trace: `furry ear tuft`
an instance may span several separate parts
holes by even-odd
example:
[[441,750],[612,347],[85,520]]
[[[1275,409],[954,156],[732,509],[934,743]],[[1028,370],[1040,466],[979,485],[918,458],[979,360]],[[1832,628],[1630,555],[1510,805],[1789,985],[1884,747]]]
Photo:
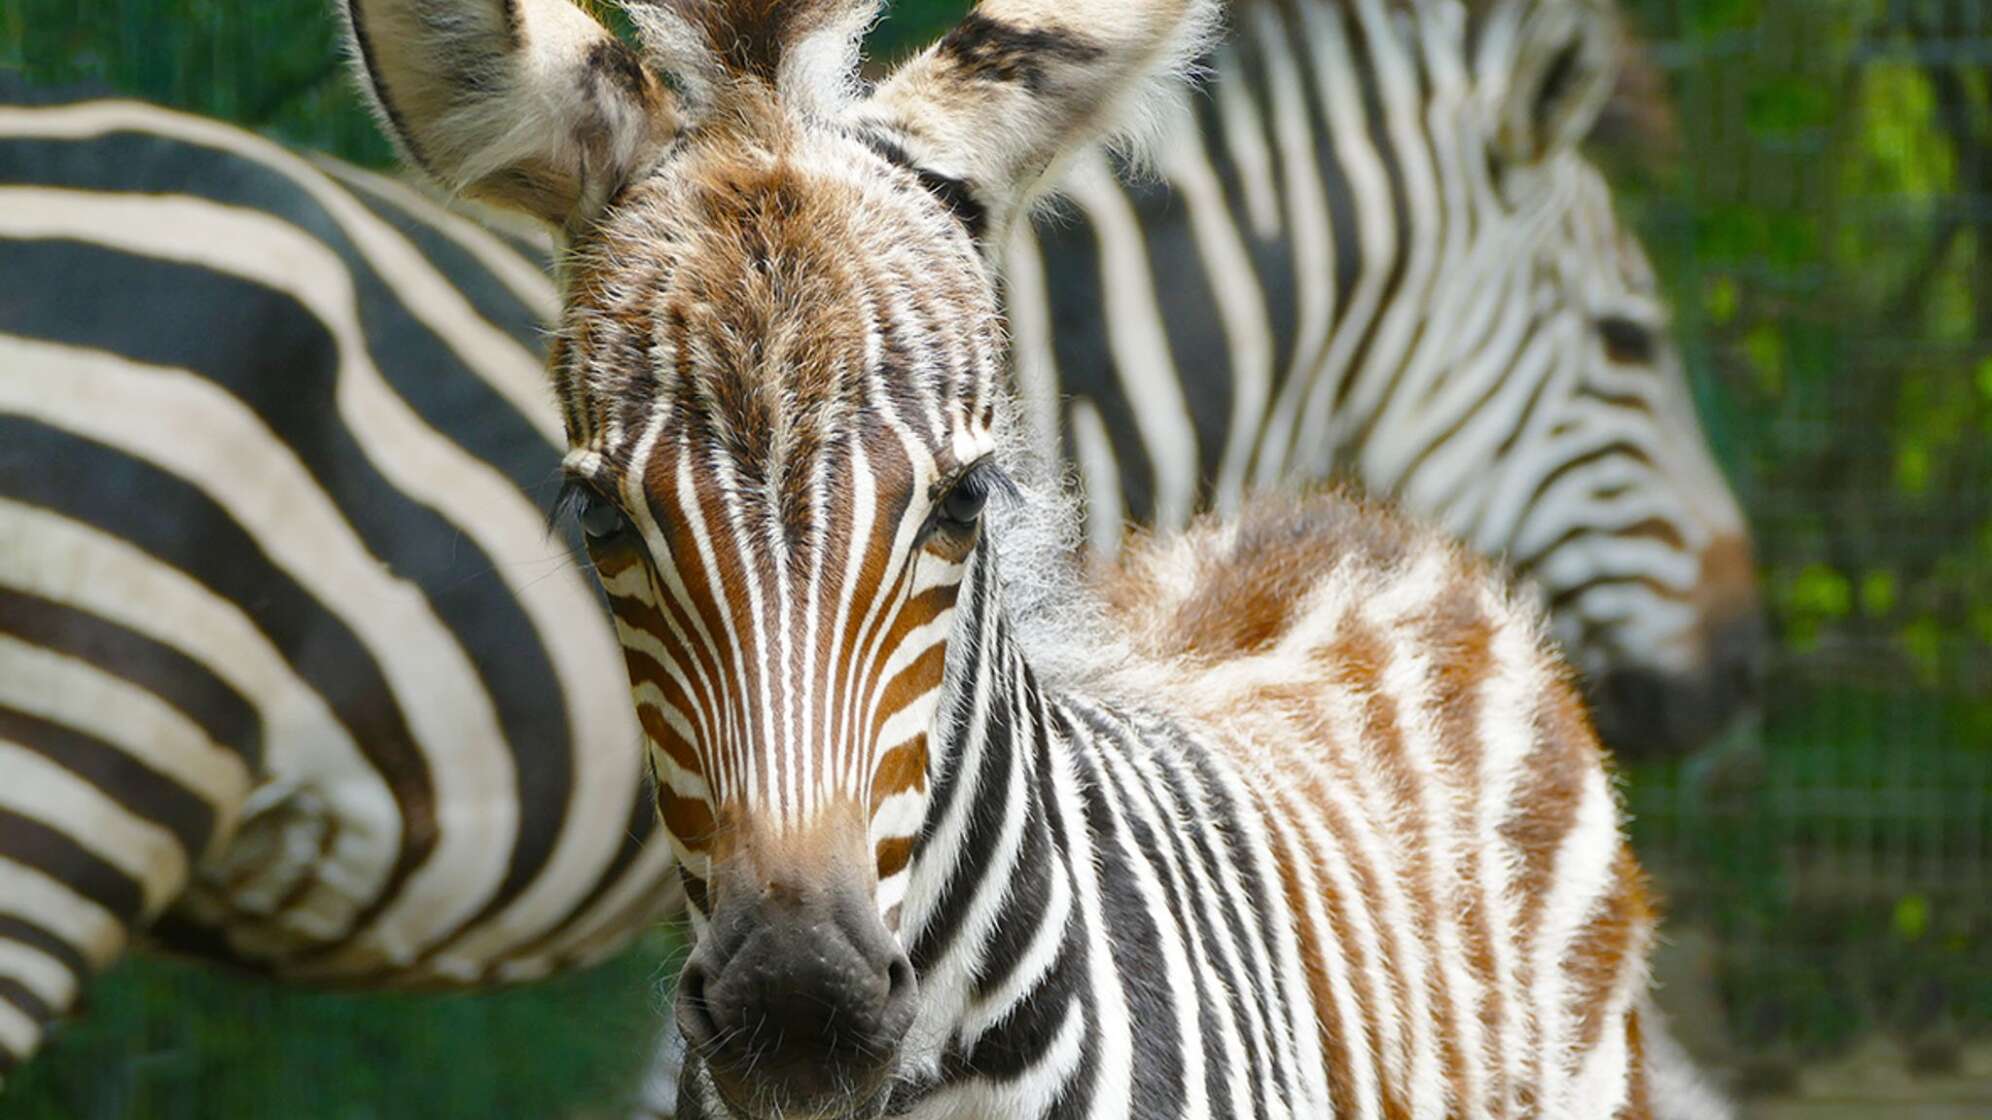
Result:
[[347,40],[362,82],[387,130],[409,160],[446,186],[558,225],[580,220],[599,210],[627,178],[665,146],[677,128],[676,100],[635,52],[566,0],[342,0]]
[[1008,227],[1056,177],[1063,162],[1093,143],[1104,142],[1138,156],[1147,127],[1193,75],[1197,62],[1219,31],[1221,6],[1216,0],[984,0],[940,41],[896,71],[863,108],[860,118],[931,174],[962,185],[988,218],[986,244],[1000,244]]
[[882,0],[623,0],[623,7],[637,27],[651,56],[675,76],[688,75],[687,88],[703,99],[714,96],[735,83],[749,82],[778,90],[786,107],[805,112],[832,113],[853,95],[862,38],[878,16]]

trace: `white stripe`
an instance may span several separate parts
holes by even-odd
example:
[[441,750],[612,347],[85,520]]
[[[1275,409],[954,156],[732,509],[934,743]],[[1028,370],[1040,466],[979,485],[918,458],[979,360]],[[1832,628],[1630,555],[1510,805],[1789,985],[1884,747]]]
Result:
[[24,1057],[37,1048],[42,1033],[40,1027],[22,1011],[9,1002],[0,1002],[0,1052]]
[[[327,156],[310,155],[310,162],[351,189],[364,191],[432,229],[467,252],[519,300],[544,328],[557,323],[561,310],[559,297],[552,281],[536,263],[520,255],[484,225],[482,209],[464,212],[445,201],[433,199],[400,180],[370,172]],[[550,239],[540,230],[538,240],[547,242],[542,248],[550,257],[556,250]]]
[[[1376,305],[1378,317],[1364,361],[1368,376],[1349,400],[1350,410],[1366,416],[1381,402],[1384,410],[1377,422],[1382,427],[1398,409],[1416,407],[1418,372],[1408,351],[1422,324],[1430,321],[1436,250],[1453,236],[1433,178],[1425,115],[1429,108],[1418,90],[1413,61],[1405,56],[1404,39],[1375,0],[1363,0],[1358,5],[1359,34],[1368,47],[1386,136],[1374,138],[1393,151],[1404,198],[1396,216],[1405,220],[1405,244],[1394,247],[1402,256],[1403,275],[1388,303]],[[1335,423],[1333,395],[1323,381],[1311,390],[1302,431],[1305,462],[1313,474],[1325,473],[1331,461],[1329,428]],[[1404,374],[1388,402],[1361,396],[1364,387],[1382,392],[1396,371]],[[1443,320],[1431,323],[1436,333],[1445,333]],[[1360,331],[1345,330],[1344,337],[1360,337]],[[1374,487],[1383,484],[1366,474]]]
[[1275,188],[1273,161],[1257,106],[1234,49],[1223,49],[1217,73],[1210,84],[1220,121],[1219,129],[1245,195],[1244,201],[1254,237],[1268,242],[1282,233],[1279,198]]
[[[195,374],[52,345],[25,346],[37,375],[0,380],[0,410],[17,412],[109,443],[195,484],[261,542],[270,561],[346,622],[383,672],[430,764],[437,801],[437,847],[372,932],[391,961],[406,962],[487,898],[502,876],[516,830],[517,790],[495,711],[467,656],[417,587],[388,574],[284,442],[232,396]],[[347,400],[366,395],[349,350],[340,381],[342,406],[365,412],[379,409],[375,402]],[[199,213],[183,214],[178,229],[227,239],[228,229],[207,231]],[[101,232],[116,231],[118,217],[84,211],[75,218]],[[262,259],[279,268],[292,262],[273,239]],[[0,190],[0,214],[15,215],[6,192]]]
[[[1098,1072],[1092,1111],[1100,1117],[1128,1116],[1132,1105],[1133,1025],[1122,979],[1117,973],[1109,953],[1093,951],[1087,954],[1087,984],[1094,997],[1098,1018],[1091,1026],[1096,1035],[1095,1068]],[[1102,907],[1095,842],[1112,842],[1084,827],[1072,829],[1068,836],[1070,851],[1068,857],[1083,923],[1081,936],[1093,947],[1103,946],[1108,933]],[[1071,750],[1048,751],[1052,766],[1051,773],[1039,775],[1060,819],[1076,822],[1085,819],[1086,802],[1073,766]]]
[[1053,345],[1052,319],[1041,251],[1029,222],[1017,222],[1010,246],[1004,252],[1005,303],[1011,338],[1011,359],[1015,385],[1029,444],[1041,464],[1054,464],[1060,461],[1061,382]]
[[48,1005],[60,1011],[65,1011],[71,1007],[78,990],[78,978],[65,963],[35,947],[10,938],[0,939],[0,976],[16,980]]
[[0,914],[15,916],[54,935],[78,950],[91,965],[101,968],[117,954],[127,941],[127,931],[116,917],[89,898],[75,892],[71,886],[48,876],[42,871],[0,855]]
[[1235,511],[1242,500],[1248,472],[1271,395],[1273,340],[1266,302],[1244,241],[1231,219],[1222,190],[1197,130],[1180,128],[1158,158],[1160,168],[1177,190],[1191,227],[1228,344],[1232,409],[1228,422],[1225,447],[1212,494],[1211,506],[1225,514]]
[[[1381,313],[1386,284],[1400,250],[1388,174],[1369,134],[1363,98],[1354,78],[1359,72],[1350,54],[1343,11],[1309,3],[1299,10],[1312,44],[1315,79],[1322,91],[1320,109],[1329,120],[1328,130],[1354,206],[1360,271],[1341,316],[1351,327],[1334,334],[1318,367],[1305,371],[1306,404],[1301,407],[1296,440],[1286,464],[1289,471],[1320,465],[1374,407],[1387,378],[1387,368],[1374,362],[1355,369],[1351,363],[1367,332],[1359,327],[1372,323]],[[1335,410],[1332,403],[1347,379],[1354,379],[1345,409]]]
[[1570,1071],[1565,1066],[1577,1022],[1568,1012],[1567,975],[1561,966],[1585,920],[1610,886],[1614,861],[1621,844],[1612,797],[1602,768],[1592,766],[1586,774],[1574,821],[1555,854],[1548,897],[1542,900],[1532,960],[1535,1016],[1542,1033],[1537,1040],[1538,1051],[1546,1056],[1539,1100],[1561,1100]]
[[1118,555],[1127,518],[1118,467],[1104,423],[1096,406],[1088,399],[1080,398],[1071,402],[1070,413],[1075,458],[1085,499],[1086,519],[1086,541],[1090,555],[1100,564],[1110,564]]
[[1108,343],[1125,400],[1147,453],[1154,482],[1154,522],[1162,528],[1184,525],[1193,511],[1199,466],[1197,437],[1153,290],[1155,279],[1135,211],[1100,153],[1092,152],[1075,161],[1062,186],[1065,194],[1088,214],[1098,238],[1102,308]]
[[[1351,329],[1331,336],[1332,317],[1338,300],[1337,239],[1355,233],[1366,264],[1374,257],[1367,230],[1346,231],[1335,228],[1329,209],[1310,116],[1319,111],[1332,117],[1337,106],[1332,96],[1328,107],[1311,105],[1294,53],[1304,45],[1293,42],[1279,13],[1268,6],[1259,8],[1255,27],[1266,66],[1267,93],[1272,101],[1275,131],[1281,154],[1281,179],[1293,233],[1289,240],[1293,261],[1297,324],[1292,355],[1268,422],[1253,477],[1255,487],[1272,487],[1283,480],[1306,450],[1294,445],[1301,404],[1315,378],[1324,376],[1323,347],[1363,332]],[[1347,185],[1353,193],[1375,185],[1357,173]],[[1359,93],[1351,86],[1339,92],[1360,107]],[[1335,126],[1346,127],[1349,114],[1345,112]],[[1303,6],[1303,17],[1314,9]]]
[[251,778],[239,757],[214,743],[196,723],[155,695],[84,662],[0,634],[0,703],[120,746],[131,756],[192,791],[217,808],[217,836],[229,834]]
[[140,921],[156,916],[185,883],[190,863],[175,835],[154,821],[139,817],[70,770],[57,765],[39,753],[0,739],[0,807],[46,824],[140,884],[143,900]]

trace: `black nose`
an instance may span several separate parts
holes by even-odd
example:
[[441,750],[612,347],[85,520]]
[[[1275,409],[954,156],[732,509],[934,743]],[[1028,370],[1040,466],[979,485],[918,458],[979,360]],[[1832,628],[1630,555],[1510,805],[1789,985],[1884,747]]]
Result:
[[754,1111],[832,1111],[837,1103],[874,1094],[890,1072],[916,1009],[917,983],[909,960],[879,919],[866,892],[764,882],[721,902],[680,978],[676,1011],[684,1035],[724,1093],[740,1103],[772,1105]]
[[1711,639],[1711,656],[1718,682],[1726,691],[1722,698],[1735,706],[1758,703],[1763,696],[1770,646],[1767,625],[1762,613],[1753,608],[1734,616],[1720,625]]
[[1637,666],[1609,670],[1592,682],[1590,689],[1598,732],[1605,745],[1624,759],[1640,760],[1690,753],[1717,738],[1760,702],[1763,693],[1768,644],[1764,619],[1753,609],[1725,621],[1709,635],[1701,665],[1687,672],[1663,673]]

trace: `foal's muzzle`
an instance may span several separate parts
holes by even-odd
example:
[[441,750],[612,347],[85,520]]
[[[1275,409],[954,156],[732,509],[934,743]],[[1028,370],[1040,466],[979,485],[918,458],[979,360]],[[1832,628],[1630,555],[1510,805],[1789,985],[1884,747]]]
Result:
[[717,884],[715,912],[681,976],[677,998],[677,1018],[693,1053],[703,1060],[716,1088],[736,1109],[755,1117],[840,1116],[859,1111],[879,1096],[898,1059],[900,1047],[916,1011],[917,985],[909,959],[880,920],[867,890],[736,875],[734,882]]

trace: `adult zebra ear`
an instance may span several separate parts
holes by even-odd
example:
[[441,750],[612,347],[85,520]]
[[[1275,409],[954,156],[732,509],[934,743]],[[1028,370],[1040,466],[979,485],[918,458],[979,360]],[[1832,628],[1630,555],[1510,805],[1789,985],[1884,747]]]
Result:
[[677,123],[675,99],[637,54],[568,0],[341,0],[351,53],[380,118],[408,160],[451,189],[520,210],[557,226],[588,218],[669,141]]
[[1056,176],[1062,162],[1095,140],[1133,146],[1152,109],[1189,73],[1220,22],[1218,0],[983,0],[943,38],[892,73],[858,111],[861,122],[902,150],[922,176],[977,233],[985,247],[1001,246],[1004,232]]
[[1608,0],[1503,0],[1478,17],[1483,22],[1476,38],[1476,69],[1483,98],[1488,101],[1495,133],[1493,146],[1507,163],[1535,163],[1557,152],[1575,148],[1588,135],[1616,86],[1623,40],[1615,6]]

